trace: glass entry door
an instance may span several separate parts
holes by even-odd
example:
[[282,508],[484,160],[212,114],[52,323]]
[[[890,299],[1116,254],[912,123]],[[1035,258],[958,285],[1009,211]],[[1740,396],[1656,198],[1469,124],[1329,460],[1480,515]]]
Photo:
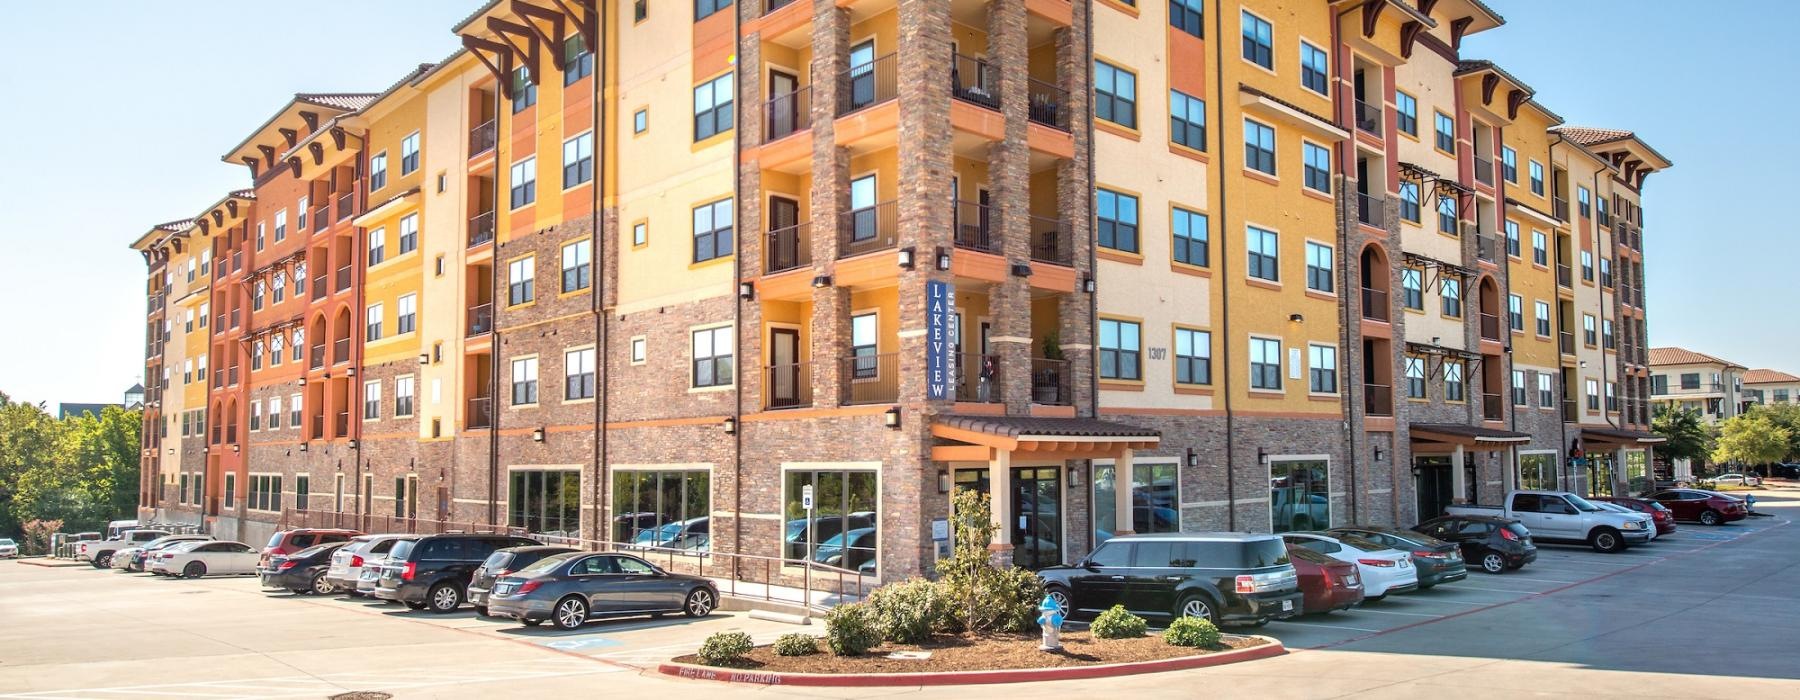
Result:
[[1053,467],[1036,468],[1013,468],[1012,473],[1013,504],[1014,516],[1009,524],[1012,535],[1011,540],[1014,546],[1013,559],[1015,565],[1031,569],[1037,569],[1062,563],[1062,536],[1061,507],[1062,494],[1060,469]]
[[1418,520],[1422,522],[1443,514],[1448,505],[1452,503],[1454,493],[1453,488],[1451,458],[1447,456],[1417,456],[1414,461],[1415,481],[1415,491],[1417,496]]

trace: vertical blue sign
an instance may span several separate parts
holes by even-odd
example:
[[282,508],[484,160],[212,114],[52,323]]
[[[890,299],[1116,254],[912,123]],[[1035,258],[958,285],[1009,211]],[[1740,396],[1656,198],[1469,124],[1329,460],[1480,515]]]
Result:
[[946,282],[927,280],[927,329],[926,333],[927,351],[927,396],[929,400],[948,400],[954,398],[954,379],[957,374],[955,345],[958,334],[955,295],[954,287]]

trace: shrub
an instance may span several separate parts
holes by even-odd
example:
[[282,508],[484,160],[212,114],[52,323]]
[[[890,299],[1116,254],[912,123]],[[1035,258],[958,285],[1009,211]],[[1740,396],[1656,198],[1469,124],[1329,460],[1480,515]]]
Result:
[[1142,637],[1148,628],[1145,620],[1129,612],[1121,605],[1116,605],[1097,616],[1090,626],[1090,630],[1095,637],[1103,639],[1120,639]]
[[914,644],[927,640],[934,632],[949,629],[953,625],[950,601],[939,584],[922,579],[916,578],[880,587],[871,592],[865,602],[873,611],[879,630],[886,640],[897,643]]
[[852,656],[861,655],[881,642],[881,633],[877,616],[866,603],[856,603],[835,607],[826,617],[826,644],[833,654],[841,656]]
[[1025,632],[1037,629],[1038,608],[1045,595],[1043,583],[1033,572],[1023,568],[1010,567],[994,570],[979,593],[977,615],[984,628],[1004,632]]
[[1203,618],[1193,617],[1181,617],[1172,621],[1163,634],[1164,641],[1168,644],[1176,646],[1211,648],[1220,644],[1221,636],[1219,629],[1211,622]]
[[773,650],[777,655],[786,657],[805,656],[817,653],[817,640],[814,636],[803,633],[789,633],[779,637],[773,645]]
[[937,570],[940,576],[941,593],[949,600],[952,630],[1022,632],[1034,628],[1038,606],[1043,596],[1042,582],[1031,572],[1017,567],[994,567],[988,547],[994,534],[988,496],[969,489],[959,489],[953,497],[953,556],[938,561]]
[[728,664],[739,660],[753,649],[754,645],[750,636],[743,632],[720,632],[712,635],[703,641],[696,654],[703,664],[716,666]]

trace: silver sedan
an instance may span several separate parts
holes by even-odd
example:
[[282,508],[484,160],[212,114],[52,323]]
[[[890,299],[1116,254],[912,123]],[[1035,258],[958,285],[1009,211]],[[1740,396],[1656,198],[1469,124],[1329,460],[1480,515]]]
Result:
[[574,552],[549,556],[511,575],[497,579],[488,601],[489,615],[516,619],[531,627],[550,619],[560,629],[573,630],[592,619],[643,614],[656,616],[677,611],[693,618],[707,615],[718,606],[718,588],[708,579],[668,572],[638,557],[617,553]]

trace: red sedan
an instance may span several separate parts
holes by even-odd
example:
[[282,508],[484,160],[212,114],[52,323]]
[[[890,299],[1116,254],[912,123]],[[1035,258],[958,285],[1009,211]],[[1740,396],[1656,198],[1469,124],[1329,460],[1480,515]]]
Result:
[[1590,497],[1586,500],[1610,502],[1651,516],[1656,527],[1658,536],[1671,534],[1677,531],[1677,527],[1673,513],[1669,508],[1654,500],[1646,498],[1618,497]]
[[1672,489],[1654,494],[1650,498],[1670,509],[1677,520],[1696,521],[1705,525],[1718,525],[1742,519],[1748,516],[1748,508],[1744,501],[1722,493],[1692,489]]
[[1307,548],[1290,544],[1287,551],[1298,576],[1299,586],[1303,593],[1303,614],[1315,614],[1348,609],[1364,601],[1364,590],[1355,564],[1339,560]]

